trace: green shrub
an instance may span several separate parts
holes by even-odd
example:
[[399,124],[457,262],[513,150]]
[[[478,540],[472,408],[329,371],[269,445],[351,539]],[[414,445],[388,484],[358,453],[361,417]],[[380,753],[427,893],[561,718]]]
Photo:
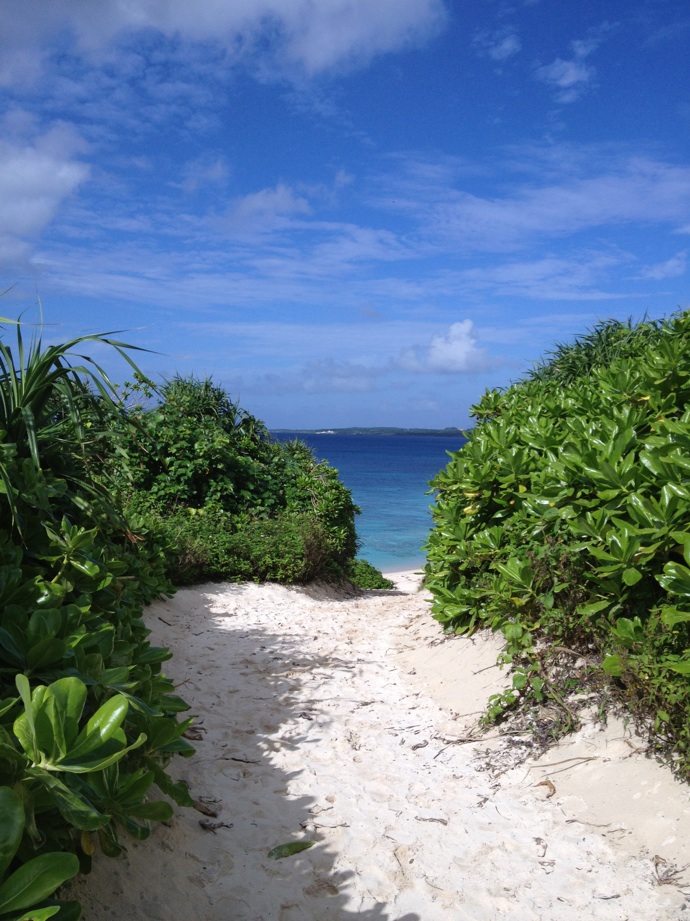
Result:
[[503,632],[508,642],[508,655],[520,663],[515,684],[518,699],[559,693],[548,683],[544,660],[563,646],[597,654],[605,672],[615,680],[637,712],[649,716],[660,737],[671,743],[682,771],[690,772],[690,489],[690,314],[683,313],[662,323],[625,329],[603,325],[601,338],[595,330],[570,360],[565,347],[538,373],[502,392],[488,392],[473,412],[479,421],[469,440],[431,484],[438,492],[428,547],[427,584],[434,597],[433,614],[449,631],[470,632],[484,625]]
[[[79,867],[88,869],[96,840],[107,855],[121,852],[120,834],[147,837],[150,822],[170,817],[171,805],[152,794],[154,789],[181,802],[190,802],[186,789],[171,782],[165,770],[174,753],[191,754],[192,749],[182,736],[189,723],[177,718],[186,707],[161,669],[170,652],[151,646],[141,615],[145,604],[169,589],[161,549],[128,526],[104,473],[104,459],[116,451],[118,439],[128,426],[106,375],[88,358],[73,366],[69,354],[87,344],[109,344],[126,356],[126,346],[96,335],[45,348],[38,336],[27,348],[18,325],[16,350],[0,342],[0,792],[9,807],[0,811],[0,869],[11,875],[0,883],[0,916],[40,918],[77,918],[78,906],[50,902],[53,891]],[[23,821],[16,821],[12,795],[21,798]],[[12,895],[18,880],[23,880],[24,893],[19,900]]]
[[[130,410],[140,429],[128,431],[125,455],[112,455],[111,462],[119,478],[128,514],[154,533],[166,549],[169,577],[178,585],[212,580],[302,583],[317,579],[342,579],[358,547],[354,520],[358,510],[349,491],[340,481],[336,470],[315,459],[310,449],[298,440],[284,444],[272,440],[263,424],[231,402],[223,390],[210,382],[176,377],[161,389],[161,403],[147,410],[140,406]],[[145,385],[137,384],[128,392],[151,396]]]
[[351,582],[357,587],[363,590],[376,590],[378,589],[387,590],[395,588],[395,583],[384,576],[379,570],[366,560],[360,559],[356,559],[348,566],[348,576]]
[[334,563],[323,528],[308,514],[286,510],[272,517],[262,517],[247,513],[233,516],[221,510],[207,509],[180,511],[169,517],[147,518],[148,525],[166,547],[167,573],[175,585],[189,585],[207,581],[304,583],[319,579],[336,579],[343,573]]

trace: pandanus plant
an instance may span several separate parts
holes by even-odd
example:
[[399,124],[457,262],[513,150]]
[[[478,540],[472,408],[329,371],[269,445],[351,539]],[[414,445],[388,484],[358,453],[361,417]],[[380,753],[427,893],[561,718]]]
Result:
[[79,903],[56,900],[54,893],[80,869],[87,870],[97,841],[103,853],[114,856],[122,851],[118,830],[142,840],[149,832],[150,823],[171,818],[172,805],[156,798],[153,788],[179,803],[191,803],[186,787],[171,780],[164,769],[175,754],[190,755],[194,749],[182,738],[191,721],[178,721],[177,714],[187,708],[160,667],[170,656],[168,650],[151,646],[141,614],[145,603],[170,588],[160,571],[155,550],[144,546],[127,530],[109,467],[127,470],[120,436],[134,424],[124,410],[117,389],[102,366],[83,352],[110,347],[142,378],[129,354],[133,347],[113,338],[113,333],[83,336],[57,345],[45,343],[39,330],[27,340],[22,322],[0,319],[0,921],[76,921],[80,913]]
[[122,414],[116,388],[103,367],[91,357],[80,353],[88,345],[112,347],[138,374],[138,369],[127,352],[140,349],[109,337],[112,333],[86,335],[58,344],[44,344],[42,333],[34,334],[26,344],[21,322],[0,317],[0,323],[16,328],[16,346],[15,350],[0,338],[0,479],[13,525],[21,531],[19,503],[25,478],[33,479],[37,472],[48,469],[62,478],[76,491],[90,495],[97,491],[101,500],[107,498],[95,477],[89,474],[89,465],[99,456],[99,448],[112,432],[112,417]]

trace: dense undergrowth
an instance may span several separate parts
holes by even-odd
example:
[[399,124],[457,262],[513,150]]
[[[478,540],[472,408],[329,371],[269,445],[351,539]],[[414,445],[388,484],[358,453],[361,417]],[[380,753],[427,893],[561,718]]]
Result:
[[[112,423],[118,412],[107,376],[89,358],[74,366],[68,356],[73,349],[109,341],[97,336],[46,348],[36,339],[27,346],[18,327],[16,349],[0,344],[0,919],[76,919],[81,914],[78,903],[51,900],[56,888],[80,870],[88,870],[96,845],[108,856],[122,852],[122,835],[142,839],[149,835],[149,823],[172,817],[171,800],[192,804],[186,787],[172,782],[165,769],[175,753],[187,755],[194,751],[183,736],[189,724],[177,715],[188,708],[161,669],[170,652],[151,646],[141,615],[144,605],[171,588],[160,547],[148,543],[128,526],[116,501],[102,460],[118,446]],[[119,429],[126,429],[126,419],[120,416]],[[127,357],[121,344],[109,343]]]
[[432,483],[437,493],[425,581],[434,596],[433,613],[446,630],[466,634],[484,626],[503,633],[507,639],[506,659],[514,663],[513,689],[489,702],[494,719],[517,707],[554,705],[553,735],[574,726],[578,718],[566,699],[570,692],[597,685],[622,698],[651,730],[659,749],[670,753],[673,766],[686,778],[690,775],[690,313],[685,312],[664,321],[637,324],[603,323],[573,344],[560,346],[524,379],[503,391],[489,391],[472,410],[477,422],[467,442]]
[[[262,424],[241,409],[209,381],[175,378],[156,396],[129,357],[130,347],[101,335],[46,347],[38,336],[25,343],[20,324],[2,320],[17,330],[15,347],[0,339],[0,921],[71,921],[80,917],[80,905],[53,897],[66,880],[89,868],[95,851],[117,857],[128,838],[146,839],[152,822],[169,820],[173,803],[193,805],[186,785],[172,781],[166,769],[174,755],[194,754],[184,735],[191,722],[178,715],[188,709],[161,668],[170,651],[151,646],[142,616],[145,605],[183,583],[217,579],[305,582],[315,578],[375,580],[381,574],[355,559],[357,544],[352,497],[330,466],[316,462],[304,444],[274,444]],[[79,352],[112,347],[133,366],[135,384],[120,393],[99,365]]]
[[285,444],[272,440],[263,423],[242,409],[211,381],[176,377],[162,386],[156,402],[151,406],[151,388],[140,378],[122,394],[130,404],[127,414],[130,424],[124,435],[124,463],[113,458],[120,483],[121,501],[129,517],[164,547],[169,576],[177,585],[210,581],[276,581],[284,583],[305,583],[318,579],[341,580],[350,578],[357,547],[355,516],[358,511],[347,488],[339,480],[338,473],[325,462],[317,462],[309,448],[298,440]]

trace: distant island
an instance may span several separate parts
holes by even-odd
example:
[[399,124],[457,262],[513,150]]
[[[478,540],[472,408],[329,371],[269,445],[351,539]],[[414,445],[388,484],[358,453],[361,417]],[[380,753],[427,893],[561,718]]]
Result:
[[272,429],[271,431],[277,434],[314,435],[330,434],[339,435],[378,435],[387,436],[412,435],[465,437],[465,432],[457,427],[449,427],[442,429],[385,427],[346,427],[344,428],[312,429]]

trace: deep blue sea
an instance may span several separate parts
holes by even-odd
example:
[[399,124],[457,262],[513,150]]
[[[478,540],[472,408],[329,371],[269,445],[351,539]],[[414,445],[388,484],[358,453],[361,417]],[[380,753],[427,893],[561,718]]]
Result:
[[339,471],[342,482],[351,490],[354,500],[361,510],[356,523],[361,544],[359,555],[383,571],[396,571],[421,567],[425,560],[422,548],[432,524],[430,509],[433,500],[428,483],[449,461],[448,453],[459,449],[466,440],[460,436],[355,435],[284,433],[275,433],[276,439],[285,440],[296,437],[308,444],[319,460],[323,459]]

